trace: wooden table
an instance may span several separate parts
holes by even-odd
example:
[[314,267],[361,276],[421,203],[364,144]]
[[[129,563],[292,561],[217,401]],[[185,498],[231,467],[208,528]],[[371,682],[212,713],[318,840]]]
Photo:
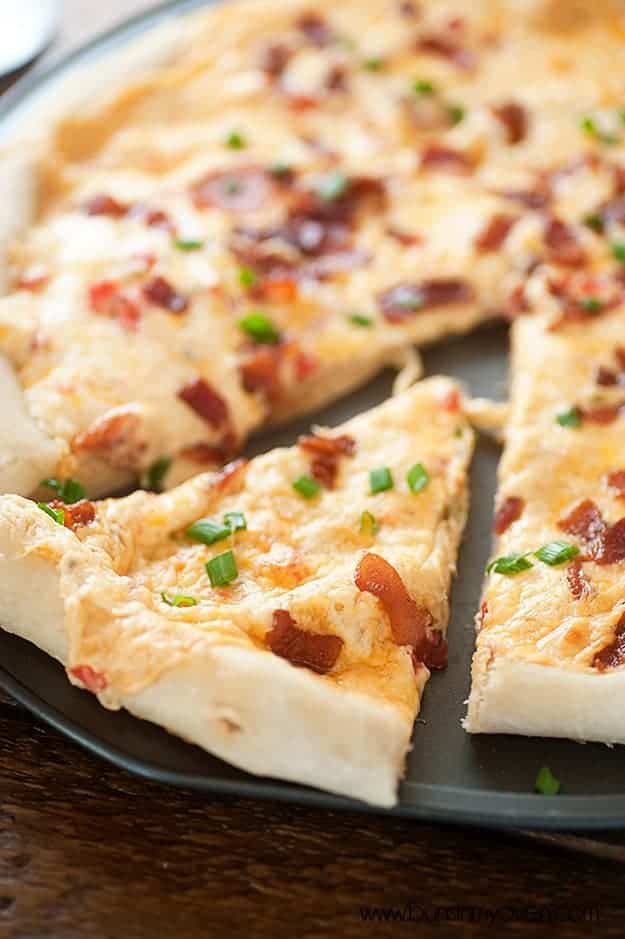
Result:
[[[38,722],[14,703],[0,696],[0,937],[8,939],[119,937],[126,939],[204,939],[219,935],[309,939],[314,937],[498,935],[504,927],[510,935],[622,936],[625,930],[625,852],[620,835],[602,840],[504,834],[431,825],[361,814],[345,814],[230,798],[214,798],[148,784],[99,761]],[[149,6],[149,0],[65,0],[64,28],[47,59],[122,17]]]

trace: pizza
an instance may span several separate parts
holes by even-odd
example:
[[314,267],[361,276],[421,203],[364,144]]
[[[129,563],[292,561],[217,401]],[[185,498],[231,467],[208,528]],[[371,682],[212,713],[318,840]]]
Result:
[[625,661],[625,601],[623,591],[623,564],[625,557],[625,448],[623,437],[625,406],[625,311],[622,306],[563,322],[557,303],[542,315],[518,319],[513,328],[513,382],[505,450],[500,466],[499,493],[495,516],[496,544],[480,613],[466,728],[473,733],[514,733],[624,743],[625,737],[619,703],[623,696],[623,665]]
[[[7,229],[19,229],[5,255],[6,296],[0,301],[0,352],[4,356],[3,383],[15,408],[5,420],[21,427],[16,439],[8,431],[0,487],[29,495],[44,476],[83,478],[92,497],[148,480],[153,464],[169,466],[161,481],[165,487],[232,457],[258,426],[283,422],[361,384],[384,365],[404,361],[408,349],[531,304],[524,291],[528,270],[576,263],[602,249],[585,215],[622,194],[620,78],[602,63],[620,54],[622,35],[616,13],[606,1],[570,14],[559,3],[404,3],[394,0],[307,3],[241,0],[183,18],[133,52],[138,65],[132,75],[126,51],[117,71],[104,65],[98,92],[82,72],[64,89],[67,110],[52,121],[33,118],[9,156]],[[533,84],[519,85],[518,74],[533,74]]]
[[4,628],[32,641],[64,663],[71,682],[95,694],[106,708],[125,708],[252,772],[307,783],[383,805],[392,805],[429,671],[446,665],[449,586],[467,510],[467,469],[474,437],[463,411],[461,390],[450,379],[434,378],[335,429],[316,429],[291,448],[274,450],[247,462],[239,460],[214,473],[205,473],[161,495],[139,491],[119,500],[38,503],[13,494],[0,497],[0,615]]

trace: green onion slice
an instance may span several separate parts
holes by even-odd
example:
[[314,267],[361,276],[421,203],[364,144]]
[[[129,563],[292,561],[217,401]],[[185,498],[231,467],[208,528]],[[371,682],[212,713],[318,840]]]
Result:
[[579,554],[579,548],[575,545],[562,541],[557,540],[547,543],[535,552],[535,556],[542,562],[551,566],[555,566],[570,560]]
[[147,470],[146,478],[147,488],[152,491],[157,492],[161,492],[163,487],[163,481],[171,465],[172,461],[169,457],[161,457],[154,461]]
[[310,477],[306,475],[302,475],[292,483],[293,488],[303,497],[307,499],[312,499],[318,494],[321,488],[320,484]]
[[421,463],[417,463],[411,467],[406,475],[406,480],[411,491],[416,494],[422,492],[427,486],[430,480],[429,474],[425,468]]
[[247,530],[247,524],[245,516],[242,512],[235,511],[224,514],[224,524],[233,532],[240,530]]
[[177,593],[172,595],[164,591],[162,591],[160,595],[163,602],[172,607],[189,607],[197,605],[197,600],[191,596]]
[[260,312],[252,312],[239,321],[240,328],[246,332],[256,342],[262,344],[277,344],[280,340],[280,333],[270,319]]
[[361,534],[372,535],[376,534],[379,529],[378,523],[373,515],[370,511],[366,510],[362,512],[360,519],[360,530]]
[[232,551],[230,550],[215,557],[206,563],[206,570],[213,587],[225,586],[235,580],[238,575],[238,570],[235,557]]
[[529,569],[534,566],[526,555],[515,553],[508,554],[492,560],[487,566],[486,571],[489,573],[497,573],[510,576],[520,573]]
[[577,428],[581,425],[582,419],[581,413],[578,407],[572,406],[571,408],[556,415],[556,420],[559,425],[563,427]]
[[190,239],[183,239],[179,238],[174,240],[174,245],[179,251],[190,252],[203,249],[204,243],[202,240]]
[[41,480],[40,485],[52,489],[57,495],[60,500],[67,504],[71,504],[85,498],[86,492],[84,486],[76,480],[71,478],[61,481],[54,478]]
[[387,467],[380,467],[371,470],[369,475],[370,481],[370,488],[371,494],[375,494],[392,489],[394,484],[391,470]]
[[552,773],[548,767],[543,766],[539,771],[536,777],[535,784],[536,791],[544,795],[556,795],[560,790],[561,786],[560,782]]
[[51,506],[44,502],[37,502],[37,506],[57,523],[62,526],[64,526],[65,513],[63,508],[54,508]]
[[229,537],[231,533],[231,528],[226,524],[221,523],[209,518],[202,518],[187,528],[186,533],[192,540],[208,545],[210,545]]

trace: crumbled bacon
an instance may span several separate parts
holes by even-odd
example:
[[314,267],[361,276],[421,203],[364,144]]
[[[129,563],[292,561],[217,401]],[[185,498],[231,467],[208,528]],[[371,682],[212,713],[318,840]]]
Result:
[[444,410],[454,414],[459,411],[461,406],[461,395],[458,389],[452,387],[445,392],[441,399],[441,405]]
[[206,175],[191,187],[191,196],[196,207],[200,209],[214,207],[235,213],[253,212],[263,207],[270,199],[273,189],[271,178],[262,168],[251,166],[214,171]]
[[429,54],[445,58],[450,61],[464,71],[470,71],[476,67],[476,57],[473,51],[460,43],[456,38],[449,35],[439,34],[441,35],[431,34],[420,37],[417,43],[417,50]]
[[600,671],[621,666],[625,661],[625,614],[623,614],[615,625],[613,640],[593,657],[592,666]]
[[416,672],[421,664],[424,664],[429,670],[446,668],[448,663],[448,643],[441,630],[431,629],[427,633],[421,643],[413,648],[411,654],[413,666]]
[[156,276],[147,282],[143,287],[142,291],[144,296],[150,303],[165,309],[174,314],[181,314],[187,311],[189,304],[188,298],[178,291],[162,276]]
[[[548,284],[549,292],[561,300],[562,308],[560,315],[550,326],[550,330],[554,331],[566,325],[586,321],[615,308],[625,299],[625,285],[618,278],[608,274],[591,274],[584,272],[570,271],[550,279]],[[598,301],[599,309],[587,304],[589,299]]]
[[605,425],[612,423],[625,412],[625,399],[613,402],[601,404],[586,405],[578,408],[579,413],[583,420],[598,424]]
[[584,500],[576,506],[568,516],[560,520],[558,524],[561,529],[579,538],[586,552],[586,557],[602,565],[612,564],[625,560],[625,517],[610,526],[606,523],[600,510],[592,500]]
[[99,671],[88,665],[77,665],[68,669],[69,673],[83,684],[85,688],[95,694],[97,694],[105,690],[108,684],[106,676],[103,672]]
[[494,530],[497,535],[503,534],[509,527],[512,523],[520,518],[523,512],[525,506],[525,502],[522,498],[515,496],[509,496],[503,500],[496,511],[494,521]]
[[267,644],[273,653],[287,660],[295,666],[308,668],[320,674],[325,674],[333,668],[340,654],[344,644],[343,639],[338,636],[299,629],[288,610],[278,609],[273,612],[271,628],[266,635]]
[[142,432],[142,423],[141,416],[130,408],[117,408],[105,413],[98,418],[83,432],[74,437],[72,447],[75,452],[87,452],[93,454],[113,466],[125,469],[136,469],[139,465],[142,456],[147,447],[147,443]]
[[222,493],[226,490],[230,490],[237,484],[241,485],[243,481],[243,477],[248,465],[248,459],[240,458],[225,465],[215,477],[213,481],[213,487]]
[[282,389],[280,371],[283,355],[283,349],[281,345],[266,346],[255,347],[251,352],[240,364],[240,370],[243,388],[250,393],[261,391],[269,401],[276,401]]
[[419,12],[419,8],[416,3],[412,2],[412,0],[401,0],[398,5],[399,14],[407,18],[415,18]]
[[310,10],[303,13],[298,17],[295,24],[298,29],[306,38],[310,42],[316,46],[322,48],[330,44],[334,38],[334,34],[324,18],[314,11]]
[[506,304],[504,312],[507,319],[511,320],[522,314],[529,312],[530,307],[525,290],[525,284],[521,282],[515,285],[508,294],[506,300]]
[[187,404],[204,420],[210,425],[217,428],[227,423],[229,419],[229,411],[227,402],[204,378],[199,377],[186,383],[178,392],[178,397]]
[[445,278],[436,278],[416,283],[402,282],[378,294],[378,303],[385,318],[391,322],[399,322],[422,310],[445,306],[468,303],[474,299],[474,291],[470,284],[461,279]]
[[391,564],[379,555],[372,553],[368,553],[363,556],[355,571],[355,584],[361,591],[371,593],[379,600],[388,616],[394,641],[399,645],[409,645],[423,653],[433,621],[431,614],[425,607],[418,605],[408,592],[399,574]]
[[304,380],[315,374],[319,370],[320,364],[319,360],[314,356],[302,349],[297,348],[294,353],[293,360],[293,367],[295,378],[300,381]]
[[478,630],[482,629],[484,625],[486,617],[488,614],[488,604],[486,600],[483,600],[481,603],[478,615],[477,616],[477,626]]
[[625,498],[625,469],[619,469],[610,472],[606,478],[607,483],[610,488],[615,490],[619,498]]
[[260,68],[272,79],[280,78],[288,63],[292,53],[288,46],[282,43],[271,43],[264,48],[261,55],[260,62]]
[[567,567],[566,574],[568,587],[573,599],[578,600],[589,595],[592,591],[591,585],[583,569],[582,564],[579,558],[574,558]]
[[117,218],[124,217],[129,210],[129,205],[121,202],[107,194],[96,194],[85,201],[81,207],[82,211],[91,216],[107,216]]
[[544,240],[548,255],[548,259],[555,264],[575,267],[583,265],[587,260],[587,253],[579,241],[574,229],[562,220],[552,216],[547,222],[544,233]]
[[82,499],[74,503],[67,504],[59,500],[54,500],[49,503],[54,509],[63,509],[64,517],[64,526],[72,530],[80,526],[87,525],[95,519],[95,507],[93,503],[85,499]]
[[335,485],[339,462],[341,456],[353,456],[356,449],[356,442],[353,437],[344,434],[334,437],[327,437],[317,434],[313,434],[305,436],[301,436],[298,441],[300,447],[311,455],[311,474],[319,482],[327,488],[332,489]]
[[502,213],[496,213],[478,234],[475,240],[475,248],[481,253],[487,253],[496,251],[500,248],[518,219],[518,217]]
[[423,236],[415,233],[409,232],[394,225],[390,225],[385,228],[386,235],[390,237],[401,245],[405,247],[415,246],[423,244],[424,241]]
[[606,202],[598,209],[598,214],[605,225],[612,224],[625,224],[625,196],[620,195],[616,198]]
[[423,169],[431,171],[439,171],[466,174],[472,172],[475,167],[474,161],[466,152],[441,144],[433,143],[426,146],[421,153],[420,165]]
[[526,137],[528,126],[528,119],[526,109],[515,101],[510,101],[501,104],[492,106],[491,110],[496,119],[500,122],[504,129],[506,134],[506,139],[509,144],[514,145],[522,141]]
[[329,67],[324,83],[326,88],[330,91],[343,92],[347,90],[347,70],[344,65],[337,63]]
[[93,312],[117,320],[123,328],[130,332],[136,331],[141,317],[141,312],[139,306],[131,297],[126,294],[116,282],[103,280],[91,284],[88,289],[88,300],[90,308]]

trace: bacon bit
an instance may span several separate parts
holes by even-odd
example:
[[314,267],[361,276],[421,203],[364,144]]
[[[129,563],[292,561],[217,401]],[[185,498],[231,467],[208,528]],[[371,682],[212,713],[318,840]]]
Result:
[[485,619],[488,614],[488,604],[486,600],[483,600],[480,606],[480,609],[477,618],[477,626],[478,630],[482,629],[484,625]]
[[292,54],[291,50],[285,44],[279,43],[271,43],[263,50],[260,61],[259,66],[272,80],[278,79],[282,74],[286,67]]
[[347,90],[347,70],[345,66],[341,64],[333,64],[328,71],[325,80],[325,86],[329,91],[344,92]]
[[350,435],[342,435],[332,438],[316,434],[299,437],[298,443],[301,448],[312,455],[311,464],[311,472],[313,477],[328,489],[334,488],[338,471],[340,456],[353,456],[356,449],[356,441]]
[[592,666],[600,671],[621,666],[625,660],[625,614],[623,614],[615,625],[614,636],[612,642],[605,647],[593,657]]
[[420,166],[426,170],[450,172],[464,174],[472,172],[475,167],[474,161],[464,152],[457,149],[440,144],[433,143],[425,147],[421,154]]
[[608,486],[616,491],[619,498],[625,498],[625,469],[621,469],[619,470],[614,470],[607,475],[606,479]]
[[378,554],[366,553],[360,561],[355,572],[355,583],[359,590],[373,594],[381,603],[389,618],[394,641],[399,645],[409,645],[422,654],[424,644],[428,638],[428,633],[433,621],[431,614],[426,608],[418,605],[408,592],[401,578],[393,566]]
[[455,39],[441,35],[427,35],[420,38],[417,43],[417,50],[427,54],[439,56],[447,59],[464,71],[472,71],[476,65],[476,57],[473,51],[462,45]]
[[612,167],[613,181],[613,191],[616,196],[625,195],[625,167],[615,163]]
[[320,364],[317,358],[302,350],[297,350],[293,361],[295,378],[302,381],[308,378],[319,370]]
[[518,283],[509,293],[506,300],[505,315],[507,319],[512,320],[522,314],[529,312],[530,306],[526,295],[524,283]]
[[118,284],[113,281],[99,281],[90,285],[88,289],[88,300],[90,309],[95,313],[117,320],[123,328],[130,332],[136,331],[141,317],[141,312],[136,302],[122,292]]
[[162,276],[156,276],[143,286],[142,291],[145,298],[151,303],[165,309],[174,314],[182,314],[188,310],[189,302],[187,298],[179,292]]
[[444,410],[454,414],[459,411],[461,406],[461,395],[458,389],[452,388],[446,392],[441,400],[441,405]]
[[327,23],[320,15],[311,10],[301,14],[296,21],[295,25],[308,41],[320,48],[324,47],[331,43],[334,39],[334,35]]
[[252,288],[251,293],[254,297],[261,297],[269,302],[279,304],[289,304],[296,300],[298,293],[298,282],[293,278],[283,277],[274,279],[270,277],[264,278]]
[[265,205],[271,196],[273,189],[271,180],[263,168],[251,166],[211,172],[191,186],[191,197],[196,207],[201,209],[214,207],[235,213],[255,212]]
[[95,519],[95,507],[93,503],[85,499],[83,499],[71,504],[66,504],[59,500],[52,500],[49,504],[56,509],[63,509],[64,515],[64,526],[72,530],[80,526],[87,525]]
[[577,267],[583,265],[587,260],[587,253],[580,243],[574,230],[570,225],[555,217],[548,219],[544,233],[544,239],[548,252],[548,259],[554,264]]
[[536,210],[544,209],[550,204],[552,197],[550,190],[542,183],[538,183],[536,188],[527,190],[516,189],[496,190],[495,194],[514,202],[518,203],[527,209]]
[[496,511],[494,521],[494,532],[498,535],[503,534],[509,527],[512,523],[520,518],[523,512],[525,505],[524,499],[516,496],[508,496],[501,504]]
[[618,377],[616,372],[611,370],[601,364],[600,366],[596,368],[594,378],[595,384],[602,387],[615,386],[618,382]]
[[[548,285],[550,293],[560,299],[563,305],[561,314],[549,327],[550,331],[555,331],[565,325],[587,321],[615,308],[625,299],[625,285],[613,276],[572,272],[568,272],[555,279],[551,279]],[[585,302],[589,298],[597,299],[600,303],[600,311],[589,309]]]
[[287,89],[282,89],[286,97],[288,106],[295,111],[305,111],[313,109],[319,106],[321,102],[320,98],[311,94],[305,94],[292,92]]
[[446,668],[448,664],[448,643],[441,630],[435,629],[430,629],[420,646],[412,649],[411,656],[413,667],[416,672],[422,663],[430,670],[437,670]]
[[47,268],[40,264],[36,264],[21,272],[16,281],[16,288],[37,292],[47,285],[50,279],[50,274]]
[[625,197],[622,196],[605,203],[601,206],[598,212],[604,224],[625,224]]
[[527,112],[525,108],[516,102],[511,101],[498,105],[494,105],[490,108],[494,116],[502,125],[506,133],[506,139],[509,144],[514,145],[520,142],[527,136],[528,124]]
[[566,571],[567,583],[572,596],[576,601],[589,595],[592,591],[591,585],[583,570],[581,562],[579,558],[575,558],[569,564]]
[[118,218],[125,216],[130,208],[128,204],[122,203],[111,196],[106,194],[96,194],[85,201],[81,206],[81,210],[89,216],[106,216]]
[[226,424],[229,418],[229,411],[227,402],[204,378],[199,377],[190,381],[178,391],[177,396],[187,404],[204,420],[210,425],[217,428]]
[[389,225],[386,229],[386,235],[392,238],[400,244],[405,247],[421,245],[424,243],[424,237],[415,233],[411,233],[401,229],[396,226]]
[[596,560],[602,553],[607,527],[601,512],[594,501],[587,499],[582,501],[566,516],[558,521],[558,528],[580,539],[591,559]]
[[221,493],[227,490],[231,490],[236,484],[241,485],[243,481],[243,477],[247,468],[249,461],[243,458],[239,458],[227,464],[215,477],[213,481],[213,487]]
[[130,469],[136,468],[147,445],[147,441],[140,439],[141,416],[132,410],[115,409],[97,418],[84,432],[75,436],[72,442],[73,451],[93,453],[110,464],[119,468]]
[[333,668],[340,654],[344,644],[343,639],[335,635],[318,633],[298,628],[289,611],[282,609],[273,611],[272,627],[266,635],[267,644],[273,653],[287,660],[294,666],[308,668],[319,674],[325,674]]
[[263,392],[269,401],[275,401],[279,398],[282,388],[280,373],[280,368],[283,357],[283,346],[279,345],[272,346],[258,346],[242,362],[239,367],[243,386],[245,390],[251,393],[256,392]]
[[625,412],[625,399],[613,403],[585,406],[577,408],[583,420],[603,425],[609,424],[613,422]]
[[399,14],[407,18],[414,18],[418,15],[419,11],[419,7],[411,0],[403,0],[398,4]]
[[176,233],[176,227],[167,213],[162,210],[152,208],[142,204],[136,204],[130,211],[131,218],[141,222],[147,226],[161,229],[173,235]]
[[496,213],[476,237],[475,242],[476,249],[481,253],[487,253],[496,251],[499,249],[518,220],[518,217],[502,213]]
[[599,564],[610,564],[619,562],[625,560],[625,517],[608,527],[604,541],[603,549],[601,557],[597,559]]
[[108,681],[104,673],[88,665],[78,665],[68,669],[69,674],[78,679],[85,687],[88,690],[95,694],[97,694],[105,690],[108,685]]
[[412,315],[423,310],[444,306],[468,303],[474,299],[474,290],[465,280],[440,278],[427,280],[417,283],[402,282],[378,294],[378,304],[385,318],[390,322],[401,322]]

